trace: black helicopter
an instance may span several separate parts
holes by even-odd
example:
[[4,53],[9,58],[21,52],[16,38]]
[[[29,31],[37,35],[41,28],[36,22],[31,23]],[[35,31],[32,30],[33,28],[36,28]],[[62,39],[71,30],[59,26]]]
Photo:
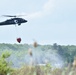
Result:
[[26,23],[28,21],[22,18],[18,18],[18,16],[5,15],[2,16],[7,17],[13,17],[10,19],[8,19],[2,22],[0,22],[0,26],[5,25],[11,25],[15,24],[16,26],[16,24],[21,25],[22,23]]

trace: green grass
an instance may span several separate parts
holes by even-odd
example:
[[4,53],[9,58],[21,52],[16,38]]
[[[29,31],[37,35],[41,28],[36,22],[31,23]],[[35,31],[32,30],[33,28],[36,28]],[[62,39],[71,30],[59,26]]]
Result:
[[54,68],[54,69],[50,66],[45,65],[47,66],[25,66],[27,65],[24,66],[21,68],[14,70],[12,74],[10,75],[76,75],[76,67],[73,67],[69,65],[67,67],[59,69],[60,68]]

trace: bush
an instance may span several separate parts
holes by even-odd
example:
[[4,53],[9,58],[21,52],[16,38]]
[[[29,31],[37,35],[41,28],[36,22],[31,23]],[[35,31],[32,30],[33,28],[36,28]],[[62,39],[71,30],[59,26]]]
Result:
[[0,75],[6,75],[12,71],[11,67],[10,67],[8,62],[6,61],[6,57],[7,59],[10,55],[10,53],[8,52],[3,52],[1,56],[0,57]]

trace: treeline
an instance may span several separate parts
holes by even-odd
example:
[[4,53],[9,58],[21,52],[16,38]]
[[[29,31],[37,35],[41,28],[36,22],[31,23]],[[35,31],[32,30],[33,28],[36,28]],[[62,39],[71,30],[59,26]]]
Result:
[[54,43],[52,47],[53,49],[57,50],[57,51],[64,59],[67,63],[72,63],[74,59],[75,57],[76,59],[76,46],[74,45],[66,45],[68,46],[63,45],[59,45],[56,43]]
[[13,51],[17,50],[15,51],[20,50],[24,50],[28,49],[30,45],[26,44],[12,44],[0,43],[0,51],[9,50],[15,50]]
[[[50,50],[55,51],[63,57],[65,61],[66,62],[70,63],[73,62],[73,61],[76,56],[76,46],[74,45],[59,45],[56,43],[52,44],[54,45],[39,45],[36,47],[41,49],[39,50],[46,51],[52,49]],[[0,43],[0,53],[5,50],[9,50],[10,51],[11,50],[15,52],[16,51],[23,51],[24,53],[24,50],[28,50],[29,48],[33,48],[33,45],[32,44],[28,45],[30,44],[10,44]]]

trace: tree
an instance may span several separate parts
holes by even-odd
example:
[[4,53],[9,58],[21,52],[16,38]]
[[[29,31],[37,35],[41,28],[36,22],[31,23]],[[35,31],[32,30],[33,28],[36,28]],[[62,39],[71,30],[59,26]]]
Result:
[[6,75],[12,71],[12,70],[9,65],[10,64],[6,61],[6,57],[7,59],[10,55],[10,53],[9,52],[6,52],[2,53],[2,54],[0,58],[0,75]]
[[53,49],[57,50],[58,46],[57,43],[54,43],[53,45]]

